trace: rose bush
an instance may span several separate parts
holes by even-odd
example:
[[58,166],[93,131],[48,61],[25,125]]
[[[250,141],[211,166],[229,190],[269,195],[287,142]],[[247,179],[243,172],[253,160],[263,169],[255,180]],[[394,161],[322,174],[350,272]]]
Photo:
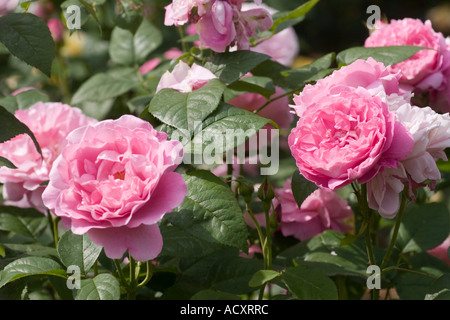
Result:
[[[306,36],[323,39],[317,32],[323,21],[323,8],[335,15],[332,4],[313,0],[297,5],[292,2],[228,0],[176,0],[62,1],[41,0],[0,3],[0,238],[0,299],[17,300],[154,300],[151,308],[164,306],[163,300],[187,300],[192,308],[197,300],[246,300],[250,308],[253,300],[273,300],[448,299],[450,266],[448,262],[450,171],[448,160],[450,147],[449,38],[420,17],[406,17],[386,23],[378,21],[353,48],[346,32],[337,41],[350,47],[324,51]],[[192,310],[170,306],[165,314],[192,314]]]

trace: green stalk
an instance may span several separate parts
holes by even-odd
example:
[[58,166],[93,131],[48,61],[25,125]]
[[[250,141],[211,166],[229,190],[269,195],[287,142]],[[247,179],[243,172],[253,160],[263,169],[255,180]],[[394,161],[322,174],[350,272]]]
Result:
[[398,234],[399,229],[403,215],[405,210],[406,202],[406,197],[402,192],[402,197],[400,206],[395,223],[392,237],[387,251],[385,255],[381,264],[381,270],[383,270],[389,260],[393,250]]

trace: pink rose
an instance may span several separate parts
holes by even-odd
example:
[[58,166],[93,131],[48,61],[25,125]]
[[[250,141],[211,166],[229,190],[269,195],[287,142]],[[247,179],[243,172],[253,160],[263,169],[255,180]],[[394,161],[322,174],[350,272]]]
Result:
[[18,169],[10,169],[6,167],[0,167],[0,183],[4,183],[4,196],[7,205],[13,205],[23,207],[33,207],[45,213],[45,209],[40,197],[45,187],[40,184],[49,180],[49,174],[54,162],[65,145],[67,135],[75,129],[96,122],[96,120],[83,115],[79,109],[60,103],[45,103],[39,102],[27,109],[17,110],[14,115],[33,132],[42,150],[43,160],[37,151],[31,138],[25,134],[19,135],[10,140],[0,144],[0,156],[9,159]]
[[19,0],[2,0],[0,4],[0,16],[3,16],[13,11],[17,6],[19,2]]
[[[387,168],[368,182],[368,194],[369,206],[373,209],[377,210],[384,218],[394,218],[399,208],[399,194],[404,188],[405,184],[409,186],[409,191],[428,184],[432,188],[435,182],[441,179],[441,175],[436,163],[438,159],[448,160],[445,151],[445,149],[450,147],[450,116],[447,114],[442,115],[437,113],[429,107],[418,107],[405,103],[398,107],[391,108],[391,111],[395,111],[397,120],[399,120],[408,131],[413,138],[414,144],[413,148],[407,156],[399,161],[396,167]],[[414,194],[410,191],[410,195],[414,200]]]
[[127,250],[136,260],[145,261],[155,258],[162,250],[162,237],[157,223],[166,214],[182,203],[187,191],[185,183],[181,175],[173,171],[182,161],[182,147],[180,142],[167,140],[167,135],[162,132],[157,132],[149,123],[131,115],[125,115],[116,120],[106,120],[74,131],[67,138],[67,144],[56,161],[50,173],[50,181],[43,194],[43,202],[55,215],[60,217],[75,235],[87,233],[93,242],[103,247],[107,256],[113,259],[121,258]]
[[[448,59],[448,66],[442,70],[444,80],[441,88],[435,89],[430,89],[429,102],[431,107],[435,110],[442,113],[446,113],[450,112],[450,57]],[[447,50],[447,56],[450,56],[450,36],[446,38]]]
[[273,25],[273,21],[271,16],[269,12],[263,8],[254,8],[256,9],[242,10],[236,14],[240,17],[235,24],[236,26],[236,44],[238,50],[249,50],[251,46],[250,45],[250,37],[258,38],[258,32],[262,32],[268,30]]
[[450,264],[450,260],[448,256],[448,249],[450,246],[450,235],[443,243],[436,247],[432,249],[427,251],[430,254],[442,260],[448,264],[449,266]]
[[365,183],[375,176],[384,167],[395,167],[400,159],[404,159],[413,149],[413,139],[404,126],[395,117],[395,113],[389,111],[389,103],[398,103],[397,99],[391,101],[390,93],[399,98],[398,75],[390,73],[383,65],[370,58],[366,61],[359,60],[336,71],[331,75],[318,81],[315,85],[307,85],[299,96],[294,96],[294,109],[299,117],[298,125],[292,131],[288,139],[291,152],[302,175],[319,186],[334,190],[355,181]]
[[423,22],[419,19],[405,18],[401,20],[393,20],[388,24],[380,22],[376,24],[376,30],[365,40],[365,47],[397,46],[406,45],[419,46],[429,48],[434,50],[421,50],[410,58],[397,64],[392,67],[393,71],[401,71],[402,75],[401,82],[424,90],[430,88],[438,88],[442,86],[444,79],[442,72],[444,67],[450,63],[449,51],[447,53],[445,39],[442,33],[434,31],[429,20]]
[[[179,26],[186,24],[188,22],[192,22],[192,20],[197,20],[201,16],[205,14],[206,8],[212,0],[173,0],[172,3],[165,7],[166,12],[165,15],[165,19],[164,23],[168,26],[172,25]],[[192,15],[195,8],[196,14]]]
[[298,206],[291,191],[291,180],[289,179],[281,189],[276,189],[276,200],[281,206],[281,215],[280,230],[284,236],[292,236],[302,241],[306,240],[329,229],[344,233],[353,228],[351,222],[354,214],[347,202],[340,198],[337,193],[331,190],[320,188],[316,190],[304,200],[300,208]]
[[227,1],[215,0],[210,10],[197,22],[196,27],[201,42],[212,50],[218,52],[224,52],[228,45],[229,47],[236,37],[236,28],[233,19],[234,9]]
[[179,61],[177,65],[174,68],[172,72],[166,71],[161,78],[156,90],[156,93],[165,88],[169,88],[182,92],[191,92],[200,88],[207,83],[211,79],[217,78],[211,71],[205,68],[194,63],[191,67],[183,61]]

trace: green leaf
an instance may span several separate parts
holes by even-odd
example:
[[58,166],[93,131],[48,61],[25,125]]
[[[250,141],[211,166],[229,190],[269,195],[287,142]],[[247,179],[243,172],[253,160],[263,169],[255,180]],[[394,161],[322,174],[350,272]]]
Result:
[[169,89],[164,89],[157,93],[151,101],[148,109],[150,113],[164,123],[182,131],[182,133],[192,135],[200,123],[214,111],[218,106],[225,88],[222,82],[216,79],[212,79],[201,88],[188,93],[184,93]]
[[236,91],[251,92],[260,94],[268,100],[275,92],[275,88],[271,79],[267,77],[261,77],[251,76],[249,77],[245,77],[240,80],[236,81],[229,85],[229,89]]
[[125,69],[123,73],[114,74],[113,71],[106,73],[97,73],[81,85],[72,98],[72,102],[71,103],[75,105],[87,101],[92,101],[101,102],[111,98],[114,98],[129,91],[133,88],[139,85],[139,80],[132,70]]
[[202,155],[214,159],[214,157],[234,148],[241,145],[251,137],[255,135],[258,131],[271,121],[258,115],[241,108],[236,107],[223,103],[211,116],[204,120],[200,129],[196,132],[192,138],[192,143],[189,145],[185,145],[185,150],[186,154],[190,153],[195,154],[202,153]]
[[450,232],[450,225],[449,212],[445,204],[441,203],[430,203],[428,204],[422,204],[404,213],[403,219],[400,226],[396,244],[404,253],[416,251],[424,251],[434,248],[443,242],[448,236]]
[[244,258],[239,256],[237,250],[233,248],[227,248],[198,260],[183,271],[184,275],[200,284],[206,288],[218,291],[227,292],[233,294],[243,294],[255,291],[248,284],[253,275],[259,270],[263,269],[262,260]]
[[188,189],[184,202],[170,214],[165,216],[168,221],[184,231],[208,242],[218,243],[238,248],[244,251],[248,250],[247,239],[248,233],[246,224],[243,218],[242,211],[233,193],[227,184],[209,171],[201,170],[189,173],[183,175]]
[[3,157],[0,157],[0,167],[5,166],[12,169],[17,169],[17,168],[12,162],[7,159]]
[[13,232],[19,234],[29,237],[36,240],[37,238],[48,225],[48,221],[46,217],[42,215],[39,217],[27,217],[12,215],[13,214],[0,213],[0,230]]
[[19,109],[26,109],[38,102],[50,102],[49,96],[45,94],[38,90],[27,90],[29,91],[22,92],[14,96],[8,96],[0,99],[0,105],[4,106],[9,112],[13,113]]
[[123,65],[128,66],[132,66],[134,62],[134,55],[135,57],[134,48],[134,38],[132,32],[126,29],[123,29],[119,27],[115,27],[111,34],[109,50],[109,54],[113,62]]
[[26,276],[43,275],[49,275],[61,277],[66,278],[66,272],[59,263],[52,259],[46,257],[32,256],[28,257],[20,258],[8,264],[0,273],[0,288],[6,284],[10,282]]
[[261,63],[270,59],[270,56],[263,54],[247,50],[239,50],[234,52],[220,53],[213,56],[206,63],[204,67],[211,71],[224,83],[228,85],[241,78]]
[[7,111],[4,107],[0,106],[0,126],[3,130],[0,130],[0,143],[7,141],[13,138],[18,135],[23,134],[28,134],[33,141],[38,152],[42,155],[41,149],[32,131],[23,123],[18,120],[14,115]]
[[427,294],[426,293],[425,300],[450,300],[450,274],[446,274],[434,281],[434,282],[427,291],[431,292]]
[[384,47],[355,47],[347,49],[338,53],[336,59],[339,65],[348,65],[359,59],[367,60],[370,56],[375,60],[382,63],[387,66],[390,65],[394,65],[407,59],[411,57],[420,50],[425,49],[424,47],[410,46],[386,46]]
[[316,184],[308,180],[302,175],[300,173],[297,169],[293,174],[291,182],[291,187],[294,198],[299,208],[300,208],[304,200],[312,193],[318,188]]
[[134,36],[134,45],[135,63],[141,64],[145,61],[148,55],[156,49],[162,44],[163,38],[162,33],[151,23],[148,20],[144,19],[137,30]]
[[222,249],[221,245],[215,242],[209,242],[193,234],[188,232],[177,226],[169,225],[171,226],[163,225],[160,228],[163,239],[163,247],[161,252],[161,256],[165,255],[173,257],[178,257],[191,258],[202,257]]
[[338,300],[338,292],[335,284],[327,275],[320,271],[315,269],[311,269],[301,266],[292,267],[285,270],[282,275],[282,279],[291,293],[298,299],[303,300]]
[[63,264],[67,267],[74,265],[78,266],[81,272],[85,274],[88,272],[95,262],[102,251],[102,247],[99,246],[93,243],[86,234],[81,235],[77,235],[73,234],[69,229],[61,237],[58,243],[57,251],[60,258]]
[[109,274],[100,274],[93,278],[81,280],[80,287],[75,298],[77,300],[120,300],[120,286],[118,281],[113,275]]
[[249,282],[249,286],[252,287],[258,287],[264,285],[265,283],[270,281],[282,275],[278,272],[273,270],[258,270],[252,277]]
[[52,63],[55,55],[55,49],[53,39],[49,30],[44,20],[38,16],[28,13],[11,13],[0,18],[0,40],[8,49],[12,54],[28,64],[40,70],[48,76],[50,76]]
[[285,14],[281,15],[277,15],[270,30],[274,33],[278,32],[290,25],[289,20],[293,20],[296,24],[299,20],[299,19],[306,15],[320,0],[311,0],[301,5],[295,9]]

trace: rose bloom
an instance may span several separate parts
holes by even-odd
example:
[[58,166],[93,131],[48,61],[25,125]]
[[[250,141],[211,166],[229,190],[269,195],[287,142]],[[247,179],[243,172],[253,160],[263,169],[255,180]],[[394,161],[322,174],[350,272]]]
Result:
[[444,36],[439,32],[435,32],[429,20],[423,22],[419,19],[405,18],[401,20],[393,20],[388,24],[379,21],[376,25],[376,30],[372,32],[365,42],[365,47],[397,46],[401,45],[422,46],[433,50],[421,50],[408,59],[392,66],[393,71],[402,71],[402,75],[401,82],[423,90],[431,88],[437,89],[445,85],[446,80],[442,72],[446,66],[450,64],[450,51],[447,50]]
[[162,60],[158,58],[152,58],[140,66],[138,70],[139,74],[143,75],[151,71],[157,67],[161,62]]
[[172,71],[173,72],[166,71],[161,78],[156,90],[156,93],[165,88],[169,88],[182,92],[191,92],[200,88],[204,85],[210,80],[217,77],[209,70],[205,68],[194,63],[191,67],[183,61],[179,61]]
[[281,204],[281,215],[280,230],[284,236],[292,236],[302,241],[306,240],[329,229],[344,233],[353,228],[351,222],[354,214],[347,202],[341,198],[337,193],[331,190],[319,188],[309,195],[303,202],[299,208],[292,193],[290,178],[285,184],[283,188],[275,190],[277,203]]
[[57,18],[52,18],[48,20],[47,25],[55,42],[57,42],[58,43],[63,41],[63,34],[64,26],[61,20]]
[[106,120],[73,131],[67,138],[67,144],[55,162],[50,174],[50,181],[43,194],[44,204],[57,216],[61,217],[66,226],[75,234],[87,234],[93,242],[103,247],[107,256],[113,259],[120,259],[126,251],[136,260],[145,261],[155,258],[162,250],[162,238],[158,225],[162,217],[182,203],[187,191],[186,185],[181,175],[173,171],[182,161],[182,147],[180,142],[167,140],[167,134],[158,132],[147,122],[131,115],[125,115],[116,120]]
[[[449,60],[448,66],[442,70],[444,79],[442,87],[435,89],[430,89],[429,97],[430,101],[429,103],[432,108],[437,111],[441,113],[450,113],[450,58]],[[447,51],[450,56],[450,37],[446,37]]]
[[82,114],[81,110],[62,103],[48,103],[38,102],[29,108],[15,111],[16,118],[27,126],[34,134],[42,150],[42,159],[29,135],[22,134],[0,144],[0,155],[13,163],[18,169],[10,169],[6,167],[0,167],[0,183],[4,183],[3,194],[6,205],[12,205],[22,207],[33,207],[45,213],[45,208],[42,202],[41,195],[45,187],[41,184],[49,180],[49,173],[57,157],[65,145],[67,135],[75,129],[97,121]]
[[[368,182],[368,195],[369,205],[372,209],[376,209],[384,218],[393,218],[399,208],[399,194],[404,188],[406,183],[410,191],[424,185],[428,185],[432,188],[437,180],[441,180],[441,175],[436,163],[438,159],[448,160],[445,151],[445,149],[450,147],[450,117],[447,113],[443,115],[436,112],[429,107],[422,107],[412,106],[406,102],[399,106],[393,105],[390,109],[396,113],[396,117],[405,127],[414,139],[414,146],[411,152],[403,159],[401,159],[396,167],[387,168]],[[414,199],[414,194],[410,192],[411,199]]]
[[288,140],[292,154],[302,175],[319,186],[334,190],[355,181],[366,183],[385,167],[395,167],[400,159],[404,159],[413,149],[413,139],[402,123],[396,120],[395,113],[389,111],[390,98],[391,94],[401,99],[398,83],[399,74],[394,74],[382,64],[370,58],[366,60],[358,60],[352,64],[336,71],[331,75],[318,81],[315,85],[307,85],[299,95],[294,97],[294,109],[299,118],[296,128],[292,130]]

